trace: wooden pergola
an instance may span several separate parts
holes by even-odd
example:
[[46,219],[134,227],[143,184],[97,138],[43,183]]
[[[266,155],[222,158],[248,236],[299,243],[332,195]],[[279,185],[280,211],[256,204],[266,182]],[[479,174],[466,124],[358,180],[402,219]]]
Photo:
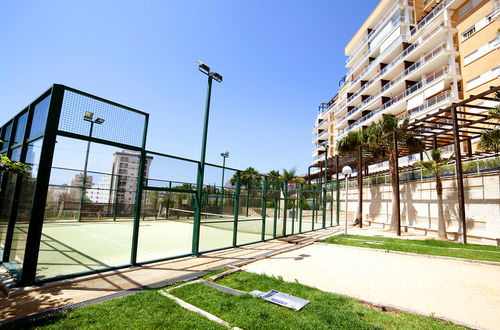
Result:
[[[455,174],[458,188],[457,192],[459,212],[459,221],[462,227],[462,242],[466,244],[466,227],[465,205],[462,160],[485,158],[497,156],[493,152],[473,151],[472,141],[480,137],[486,130],[491,129],[498,125],[498,121],[487,114],[481,113],[493,108],[490,106],[478,105],[477,101],[499,101],[494,94],[500,91],[500,86],[492,86],[488,90],[445,108],[437,110],[427,114],[421,118],[411,121],[407,126],[386,134],[384,137],[390,134],[396,135],[402,133],[411,134],[422,143],[423,149],[420,153],[420,160],[424,150],[431,150],[446,147],[453,145],[454,154]],[[326,160],[326,176],[331,176],[335,174],[337,182],[343,167],[347,165],[358,170],[357,178],[360,191],[359,203],[358,207],[362,210],[363,177],[378,175],[389,172],[389,170],[368,174],[368,165],[379,163],[388,160],[388,157],[373,158],[368,145],[358,147],[358,155],[341,156],[337,155]],[[392,138],[393,147],[397,155],[396,160],[396,168],[399,173],[399,157],[407,156],[416,152],[397,143],[397,138]],[[307,180],[316,179],[322,179],[324,175],[325,159],[312,166],[322,170],[312,175],[308,173]],[[394,186],[397,190],[398,227],[397,232],[401,234],[401,222],[399,192],[399,175],[397,175],[397,182]],[[404,170],[416,169],[413,165],[404,166]],[[360,227],[362,227],[362,219],[360,219]]]

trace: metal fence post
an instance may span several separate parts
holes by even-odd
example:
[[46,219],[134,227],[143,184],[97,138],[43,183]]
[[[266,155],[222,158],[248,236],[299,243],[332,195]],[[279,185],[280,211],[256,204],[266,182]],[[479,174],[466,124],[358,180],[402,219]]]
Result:
[[274,215],[273,232],[273,238],[276,238],[277,222],[277,208],[278,203],[276,198],[274,201]]
[[302,233],[302,220],[303,202],[303,184],[299,184],[299,233]]
[[142,195],[144,183],[145,169],[147,163],[146,150],[146,143],[147,133],[148,127],[149,115],[145,115],[145,120],[142,145],[138,173],[138,177],[136,197],[135,203],[134,218],[132,238],[131,253],[131,264],[134,265],[137,263],[137,256],[138,242],[140,219],[141,215],[142,199]]
[[237,246],[237,241],[238,221],[239,211],[240,191],[240,172],[238,171],[237,173],[235,190],[235,194],[234,213],[233,234],[233,246]]
[[41,149],[40,159],[34,193],[31,213],[27,236],[24,260],[20,284],[24,286],[30,285],[34,283],[36,274],[36,269],[40,246],[44,215],[52,164],[62,105],[64,94],[64,86],[60,85],[54,84],[52,88],[50,103],[46,121],[45,131]]
[[[15,184],[9,217],[5,238],[3,256],[3,262],[8,262],[10,254],[14,231],[16,218],[17,217],[18,203],[21,185],[21,175],[17,174],[15,180]],[[12,122],[12,126],[8,143],[7,155],[10,156],[12,152],[11,148],[14,143],[18,122],[17,116]],[[26,155],[25,144],[25,139],[27,138],[26,131],[28,129],[28,125],[26,125],[21,155],[21,159],[19,161],[23,162]],[[5,191],[9,178],[9,173],[3,173],[4,176],[2,182],[5,183],[5,187],[2,185],[2,191]],[[24,158],[22,157],[24,152]]]
[[288,182],[284,182],[284,206],[283,211],[284,209],[283,216],[283,236],[286,236],[287,220],[287,213],[288,189]]
[[262,198],[262,221],[261,240],[265,240],[265,233],[266,221],[267,201],[267,184],[268,182],[267,177],[264,177],[263,183]]

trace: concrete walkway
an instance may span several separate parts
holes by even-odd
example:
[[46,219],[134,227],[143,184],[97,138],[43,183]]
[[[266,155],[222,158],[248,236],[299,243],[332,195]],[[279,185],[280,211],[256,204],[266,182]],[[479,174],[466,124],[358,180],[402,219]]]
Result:
[[[93,275],[71,280],[51,283],[37,288],[28,288],[21,290],[14,290],[10,292],[8,297],[0,297],[0,323],[12,319],[32,314],[56,307],[63,306],[107,295],[129,289],[150,285],[188,275],[195,274],[231,264],[239,264],[248,262],[252,258],[262,258],[266,255],[279,252],[285,249],[292,249],[298,246],[278,240],[273,240],[207,254],[196,258],[192,257],[172,261],[146,265],[142,267]],[[341,229],[337,227],[303,234],[300,236],[307,236],[313,239],[323,239],[336,233]]]
[[[379,305],[387,305],[428,315],[433,315],[464,323],[476,327],[492,329],[500,329],[500,266],[449,259],[397,254],[369,249],[316,243],[300,249],[288,252],[249,264],[243,267],[247,271],[268,275],[281,276],[287,281],[295,281],[330,292],[342,294]],[[393,236],[385,231],[384,236]],[[356,229],[357,234],[365,230]]]

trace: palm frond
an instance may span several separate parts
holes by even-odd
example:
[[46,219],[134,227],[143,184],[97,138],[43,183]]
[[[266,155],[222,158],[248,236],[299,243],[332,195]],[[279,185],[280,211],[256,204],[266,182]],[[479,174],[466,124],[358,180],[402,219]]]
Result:
[[486,130],[481,136],[480,140],[478,144],[478,148],[481,150],[491,152],[500,152],[500,129],[493,129],[489,130]]

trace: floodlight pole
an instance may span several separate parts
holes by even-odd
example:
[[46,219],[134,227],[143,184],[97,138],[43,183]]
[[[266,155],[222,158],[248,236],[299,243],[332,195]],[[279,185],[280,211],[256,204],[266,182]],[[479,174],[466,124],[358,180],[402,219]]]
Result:
[[90,146],[91,143],[90,140],[92,136],[93,130],[94,121],[92,120],[91,119],[90,124],[89,139],[87,144],[85,161],[84,165],[82,189],[79,206],[78,217],[78,222],[82,221],[81,220],[81,215],[83,207],[84,197],[86,189],[87,170]]
[[200,62],[199,67],[200,71],[208,76],[208,83],[203,130],[201,150],[201,155],[198,169],[196,191],[196,195],[193,232],[192,247],[192,254],[196,256],[199,255],[199,246],[201,218],[202,198],[202,193],[204,178],[206,151],[208,128],[209,114],[211,97],[212,83],[214,77],[218,82],[222,82],[222,76],[214,72],[211,72],[209,67]]

